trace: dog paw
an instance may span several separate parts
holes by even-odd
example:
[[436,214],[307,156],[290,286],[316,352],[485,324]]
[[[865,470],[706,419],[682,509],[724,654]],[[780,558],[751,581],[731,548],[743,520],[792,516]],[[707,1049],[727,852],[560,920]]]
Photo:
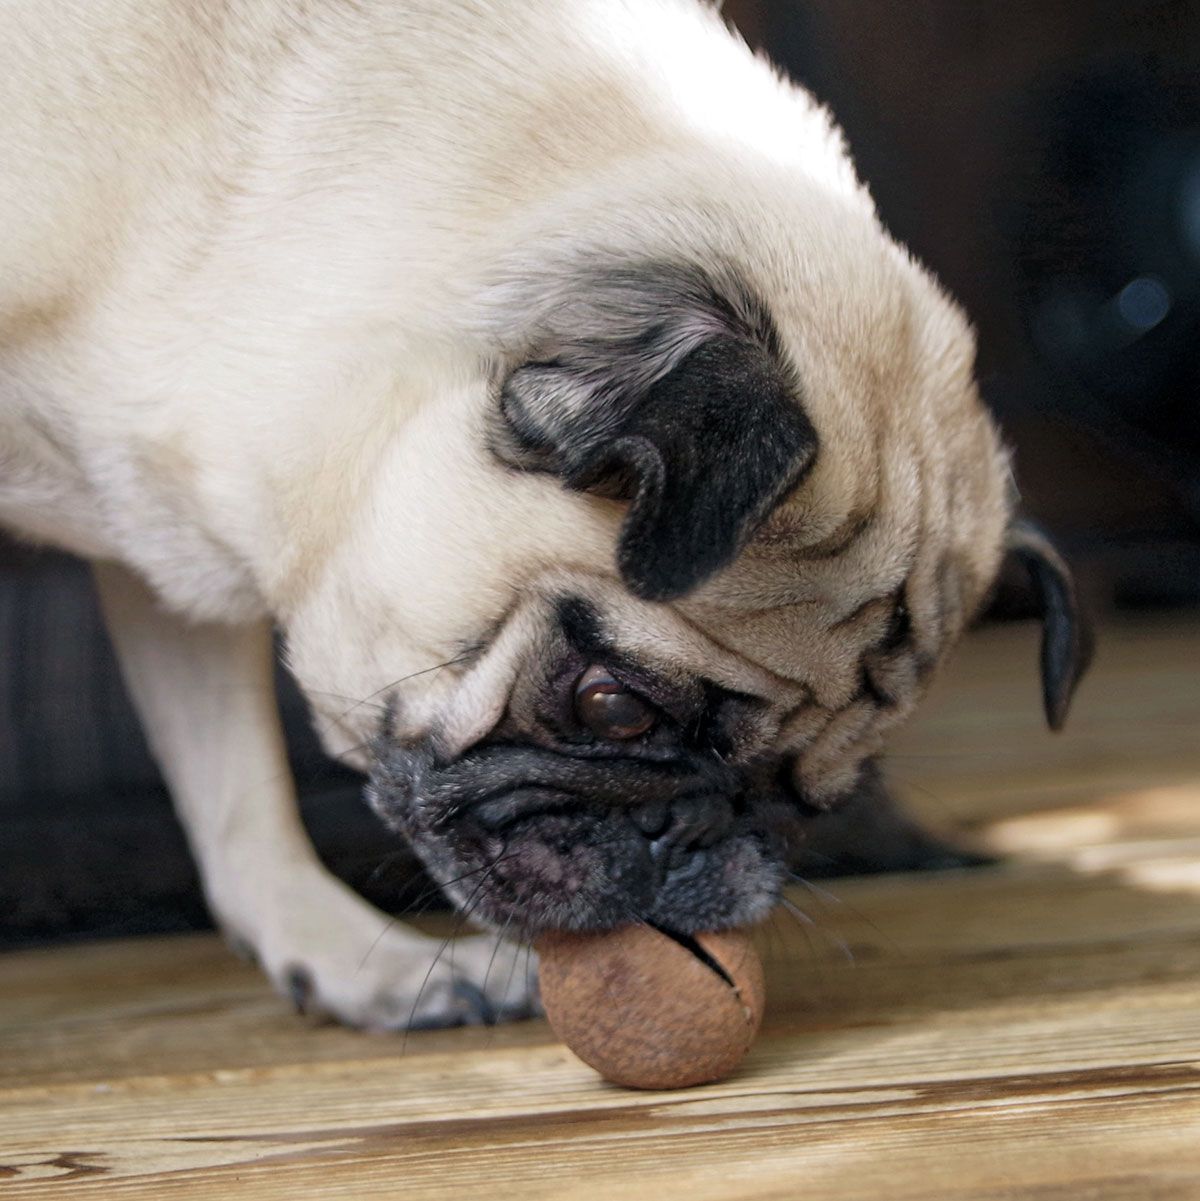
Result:
[[536,962],[530,950],[484,934],[452,940],[436,940],[406,934],[394,943],[385,937],[348,973],[345,964],[333,963],[325,956],[309,954],[304,963],[291,966],[278,983],[300,1013],[333,1018],[349,1025],[374,1032],[436,1029],[467,1025],[490,1025],[535,1017],[541,1012],[536,983]]
[[429,938],[376,910],[339,882],[321,877],[305,890],[290,889],[285,903],[267,904],[267,919],[252,939],[237,937],[237,944],[252,943],[256,957],[278,990],[299,1013],[373,1031],[419,1030],[525,1019],[540,1014],[536,980],[536,958],[530,949],[484,933],[450,940]]
[[430,944],[432,968],[428,969],[413,1000],[390,993],[376,1001],[371,1028],[423,1030],[465,1025],[489,1025],[541,1016],[542,1010],[538,994],[536,958],[531,949],[500,940],[498,935],[473,935],[450,942]]

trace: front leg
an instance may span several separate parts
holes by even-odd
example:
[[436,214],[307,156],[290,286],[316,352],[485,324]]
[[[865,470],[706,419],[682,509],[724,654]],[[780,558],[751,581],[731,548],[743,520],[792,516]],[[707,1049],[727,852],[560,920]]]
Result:
[[835,809],[812,819],[794,865],[802,877],[817,877],[909,871],[947,870],[983,865],[990,861],[966,845],[960,845],[924,828],[900,806],[888,786],[877,762],[866,763],[855,788]]
[[528,1015],[533,1002],[527,952],[492,937],[463,938],[439,956],[442,946],[371,907],[321,864],[301,823],[274,693],[272,636],[268,623],[245,625],[195,624],[165,610],[143,583],[123,568],[102,563],[94,568],[102,606],[127,684],[197,860],[210,909],[230,936],[252,948],[276,987],[303,1009],[325,1012],[353,1025],[375,1028],[446,1025]]

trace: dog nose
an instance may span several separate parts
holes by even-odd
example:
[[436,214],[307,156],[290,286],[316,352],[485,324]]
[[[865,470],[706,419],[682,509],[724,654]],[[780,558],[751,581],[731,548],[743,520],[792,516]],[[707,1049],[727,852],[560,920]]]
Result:
[[689,854],[709,848],[727,836],[733,825],[733,807],[726,797],[709,795],[676,798],[673,802],[655,801],[644,804],[633,811],[631,816],[635,825],[650,841],[650,857],[661,870],[670,870],[680,865]]
[[644,804],[631,812],[631,819],[640,832],[649,838],[654,839],[665,833],[672,820],[671,806],[664,800],[657,800]]

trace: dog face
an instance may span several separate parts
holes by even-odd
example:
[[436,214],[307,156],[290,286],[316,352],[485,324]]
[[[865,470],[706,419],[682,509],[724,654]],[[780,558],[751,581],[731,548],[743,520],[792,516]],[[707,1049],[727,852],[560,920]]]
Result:
[[[490,299],[473,330],[483,350],[433,381],[429,403],[384,453],[347,535],[287,624],[292,663],[317,710],[371,771],[369,798],[380,815],[408,837],[454,901],[486,921],[519,930],[607,927],[641,918],[683,932],[750,922],[771,908],[812,815],[848,796],[888,730],[904,718],[985,597],[999,565],[1010,520],[1007,461],[972,384],[973,339],[958,311],[884,234],[857,192],[846,202],[810,192],[764,217],[765,187],[739,208],[694,174],[673,204],[630,183],[596,229],[596,197],[473,291]],[[1056,704],[1074,681],[1069,652],[1049,675]]]

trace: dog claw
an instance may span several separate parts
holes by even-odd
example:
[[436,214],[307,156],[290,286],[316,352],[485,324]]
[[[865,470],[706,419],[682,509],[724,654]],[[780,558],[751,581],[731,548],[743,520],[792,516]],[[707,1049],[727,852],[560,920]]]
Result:
[[462,1014],[462,1025],[494,1025],[497,1021],[495,1010],[483,989],[469,981],[461,980],[455,982],[452,993],[456,1001],[461,1002]]
[[314,1010],[315,987],[310,973],[303,966],[295,966],[288,969],[285,976],[285,985],[288,996],[299,1015],[307,1015]]

